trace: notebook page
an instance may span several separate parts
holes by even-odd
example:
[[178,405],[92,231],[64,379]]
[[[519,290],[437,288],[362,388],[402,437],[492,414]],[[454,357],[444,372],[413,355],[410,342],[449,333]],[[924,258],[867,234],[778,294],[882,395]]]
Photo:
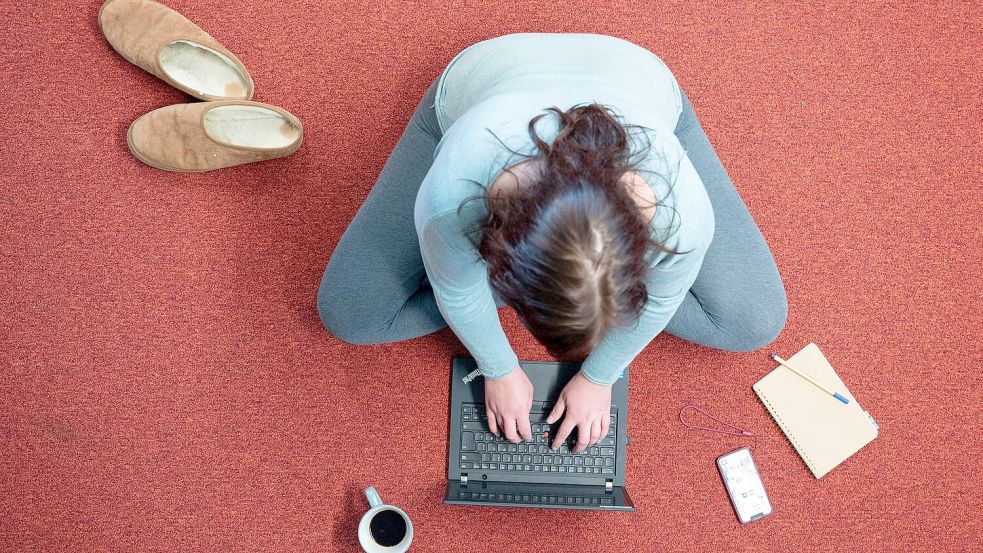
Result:
[[817,479],[822,477],[877,436],[877,430],[867,414],[844,385],[816,344],[811,343],[786,361],[825,386],[847,397],[851,403],[844,404],[781,365],[756,383],[752,387]]

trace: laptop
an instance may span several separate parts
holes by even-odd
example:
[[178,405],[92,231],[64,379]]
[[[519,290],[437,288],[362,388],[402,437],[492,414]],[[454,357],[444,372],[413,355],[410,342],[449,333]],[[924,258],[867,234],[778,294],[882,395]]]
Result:
[[448,479],[444,504],[628,511],[635,511],[625,487],[625,455],[627,443],[627,370],[612,387],[611,421],[609,435],[580,454],[573,454],[571,450],[576,441],[576,430],[555,453],[549,450],[562,418],[551,426],[545,423],[563,387],[580,369],[577,363],[521,362],[521,366],[534,386],[534,400],[530,416],[533,441],[516,444],[490,433],[485,413],[483,378],[468,377],[478,367],[473,359],[455,358],[452,363],[452,380],[450,398],[450,433],[448,463]]

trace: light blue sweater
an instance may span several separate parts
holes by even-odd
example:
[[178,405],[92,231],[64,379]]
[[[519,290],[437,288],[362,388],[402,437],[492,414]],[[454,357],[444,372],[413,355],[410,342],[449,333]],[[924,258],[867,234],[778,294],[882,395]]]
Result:
[[[415,204],[415,219],[423,260],[443,317],[476,360],[483,375],[492,379],[507,375],[519,362],[502,329],[485,265],[465,231],[486,212],[483,200],[464,203],[492,182],[506,168],[524,159],[509,152],[498,140],[524,155],[535,151],[526,128],[531,119],[553,105],[565,110],[579,104],[597,102],[607,106],[625,122],[649,128],[645,135],[652,146],[638,169],[661,202],[651,225],[654,237],[672,249],[691,252],[684,255],[656,254],[646,281],[648,300],[638,322],[630,327],[610,330],[582,365],[583,376],[599,384],[613,383],[639,352],[665,327],[696,278],[714,231],[713,210],[701,181],[673,132],[681,111],[681,94],[675,78],[659,58],[641,47],[613,37],[585,34],[513,34],[481,42],[464,50],[453,59],[439,79],[435,109],[443,135]],[[537,123],[537,130],[548,143],[557,133],[556,117],[551,115]]]

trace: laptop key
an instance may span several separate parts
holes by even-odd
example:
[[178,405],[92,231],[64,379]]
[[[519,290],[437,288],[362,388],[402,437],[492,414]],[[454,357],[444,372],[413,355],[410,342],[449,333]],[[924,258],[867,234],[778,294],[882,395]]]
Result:
[[614,459],[610,457],[609,457],[605,459],[605,463],[604,461],[606,467],[613,467],[614,465]]
[[487,431],[488,429],[484,423],[476,421],[463,421],[462,424],[462,430],[467,431]]
[[601,448],[601,453],[599,453],[603,456],[612,456],[616,453],[615,452],[613,448]]
[[461,450],[475,450],[474,434],[471,432],[462,432]]
[[480,454],[472,452],[462,452],[461,457],[461,461],[466,461],[471,462],[480,461]]

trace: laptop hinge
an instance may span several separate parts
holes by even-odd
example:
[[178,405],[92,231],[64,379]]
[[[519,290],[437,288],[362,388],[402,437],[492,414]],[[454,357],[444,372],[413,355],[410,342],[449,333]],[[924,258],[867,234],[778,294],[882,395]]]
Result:
[[613,489],[613,482],[610,478],[605,481],[605,490],[608,491],[612,491]]
[[466,474],[461,474],[460,478],[460,482],[461,486],[466,487],[468,484],[468,475]]

